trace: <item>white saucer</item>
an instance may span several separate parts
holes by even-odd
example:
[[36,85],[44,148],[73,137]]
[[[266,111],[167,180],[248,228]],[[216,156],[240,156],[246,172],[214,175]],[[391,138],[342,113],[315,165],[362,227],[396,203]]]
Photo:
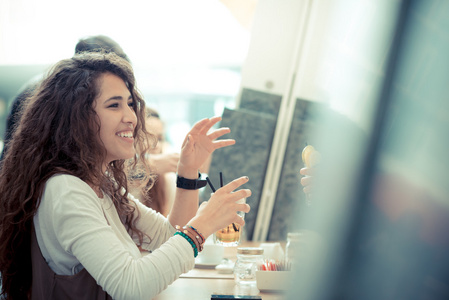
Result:
[[218,263],[203,263],[195,262],[195,268],[204,269],[213,269],[218,265],[220,264]]
[[234,265],[232,264],[220,264],[215,267],[215,270],[220,274],[232,274],[234,270]]

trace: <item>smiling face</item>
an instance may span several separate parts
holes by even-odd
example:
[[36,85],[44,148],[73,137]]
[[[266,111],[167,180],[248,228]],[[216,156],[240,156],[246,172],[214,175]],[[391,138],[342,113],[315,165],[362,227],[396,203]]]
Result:
[[134,103],[130,92],[122,79],[119,77],[110,73],[105,73],[98,79],[99,89],[99,94],[95,100],[94,105],[94,109],[98,116],[100,124],[100,128],[99,137],[104,145],[106,152],[106,158],[103,165],[108,164],[114,160],[131,159],[135,154],[133,131],[137,123],[137,118],[134,109]]

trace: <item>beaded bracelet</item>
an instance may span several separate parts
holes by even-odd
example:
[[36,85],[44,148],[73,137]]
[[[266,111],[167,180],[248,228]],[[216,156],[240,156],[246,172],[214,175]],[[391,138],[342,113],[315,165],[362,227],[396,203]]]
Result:
[[203,235],[196,229],[192,226],[188,225],[183,226],[181,231],[181,227],[178,225],[174,226],[178,230],[176,231],[182,232],[188,236],[190,237],[190,238],[195,244],[198,251],[199,252],[203,251],[203,246],[206,240],[205,239]]
[[198,254],[198,251],[196,246],[192,239],[187,235],[184,233],[180,231],[178,231],[173,235],[180,235],[186,239],[191,245],[193,249],[194,253],[194,257],[196,258]]
[[178,230],[177,231],[182,233],[190,238],[193,243],[194,243],[196,248],[198,252],[201,252],[203,248],[202,245],[196,237],[196,234],[188,230],[187,230],[184,226],[182,231],[181,228],[181,227],[177,225],[174,227]]

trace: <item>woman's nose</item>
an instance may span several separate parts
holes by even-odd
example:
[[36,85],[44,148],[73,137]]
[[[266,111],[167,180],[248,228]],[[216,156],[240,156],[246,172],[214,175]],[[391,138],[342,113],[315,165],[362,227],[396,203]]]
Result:
[[128,123],[129,123],[133,124],[133,128],[137,123],[137,117],[135,112],[133,108],[128,105],[126,105],[126,106],[123,118],[123,122]]

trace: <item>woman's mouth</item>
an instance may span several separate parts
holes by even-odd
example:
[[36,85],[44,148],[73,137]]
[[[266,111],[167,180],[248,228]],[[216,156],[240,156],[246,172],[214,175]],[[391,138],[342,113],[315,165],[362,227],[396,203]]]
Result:
[[122,132],[116,133],[117,136],[124,138],[128,138],[133,139],[133,132],[131,131],[126,131]]

